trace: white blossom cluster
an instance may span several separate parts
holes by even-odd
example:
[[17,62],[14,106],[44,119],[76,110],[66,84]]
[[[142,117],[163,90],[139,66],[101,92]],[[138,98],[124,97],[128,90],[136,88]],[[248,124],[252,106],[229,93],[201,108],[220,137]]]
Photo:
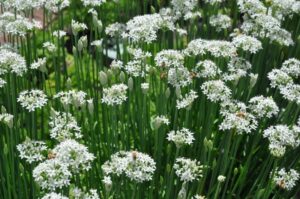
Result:
[[95,158],[93,154],[89,153],[87,147],[81,144],[74,140],[69,139],[61,142],[54,148],[52,152],[55,154],[55,159],[56,159],[62,164],[66,164],[70,170],[76,173],[82,170],[85,171],[89,170],[91,167],[91,163]]
[[184,64],[184,56],[181,51],[175,50],[163,50],[156,54],[155,59],[156,66],[163,68],[175,68],[182,67]]
[[30,69],[36,70],[40,70],[42,72],[47,72],[46,63],[46,59],[45,57],[43,58],[39,58],[34,62],[31,64]]
[[184,87],[190,85],[192,83],[192,79],[191,75],[189,71],[186,67],[181,67],[177,68],[170,68],[168,72],[168,83],[174,87]]
[[299,174],[296,170],[292,169],[291,169],[288,171],[287,172],[285,168],[281,168],[279,171],[278,167],[275,171],[275,173],[273,179],[272,179],[274,183],[278,186],[283,189],[285,189],[289,191],[293,189],[296,185],[296,182],[299,180],[300,176]]
[[42,90],[34,89],[32,90],[26,90],[19,93],[19,98],[18,96],[17,100],[21,105],[22,107],[26,109],[30,112],[32,112],[39,108],[41,108],[46,105],[48,100],[46,95]]
[[190,130],[186,128],[182,128],[181,130],[173,130],[169,132],[167,136],[167,140],[170,141],[174,142],[177,147],[180,147],[184,145],[191,145],[195,139],[193,135],[194,133],[190,131]]
[[300,68],[300,62],[299,60],[294,58],[290,58],[282,63],[282,67],[279,69],[273,69],[272,71],[268,73],[268,77],[271,82],[270,84],[272,88],[278,88],[280,92],[283,96],[286,99],[290,101],[295,101],[298,105],[300,102],[300,85],[296,83],[294,83],[294,78],[296,81],[300,74],[299,70]]
[[87,26],[83,23],[77,22],[79,21],[72,20],[71,24],[72,30],[72,32],[74,35],[78,35],[78,33],[85,30],[86,28],[87,30]]
[[235,131],[239,134],[243,134],[244,133],[248,134],[255,130],[257,127],[258,121],[257,123],[256,117],[247,110],[247,106],[244,103],[236,101],[226,101],[221,104],[221,108],[220,112],[223,117],[223,120],[219,126],[219,129],[224,131],[225,130],[230,130]]
[[290,129],[287,125],[275,125],[277,126],[272,126],[267,129],[263,131],[263,137],[268,138],[269,142],[269,149],[272,155],[276,157],[280,157],[284,155],[286,151],[286,147],[290,146],[290,147],[294,148],[300,145],[299,131],[297,131],[297,128]]
[[266,118],[264,117],[270,118],[273,116],[277,116],[278,112],[279,112],[279,108],[276,103],[273,99],[274,98],[270,97],[257,96],[252,98],[249,101],[249,108],[254,115],[258,118]]
[[236,56],[237,52],[236,53],[236,48],[231,42],[220,40],[208,40],[200,39],[197,39],[190,41],[186,49],[185,48],[185,53],[188,55],[204,55],[209,54],[214,57],[232,57]]
[[47,147],[45,143],[41,141],[35,141],[29,139],[29,138],[25,138],[27,139],[22,143],[17,145],[17,149],[19,152],[20,153],[19,156],[21,159],[25,159],[28,163],[38,162],[43,160],[46,158],[44,153],[46,153],[47,149]]
[[147,14],[140,16],[136,16],[132,19],[126,23],[126,31],[121,35],[125,38],[129,38],[128,39],[135,43],[138,42],[142,42],[151,43],[157,39],[157,32],[162,29],[173,30],[175,29],[174,24],[170,21],[168,21],[161,16],[162,15],[155,13],[157,14]]
[[81,130],[77,123],[76,119],[69,113],[60,112],[54,111],[52,111],[50,118],[49,127],[50,125],[50,137],[59,141],[63,141],[69,139],[78,139],[82,138]]
[[200,77],[204,78],[213,79],[217,78],[221,73],[222,72],[219,68],[213,61],[209,60],[203,60],[205,61],[200,61],[198,62],[193,70],[193,71],[196,75],[196,76],[200,78]]
[[59,99],[62,104],[66,107],[68,107],[70,105],[74,105],[76,107],[81,107],[86,104],[86,98],[87,94],[83,91],[69,90],[71,91],[61,91],[54,95],[54,99]]
[[195,9],[197,6],[197,0],[172,0],[171,3],[171,5],[175,14],[174,18],[176,19],[182,16],[183,16],[185,20],[191,19],[197,17],[201,17],[201,13],[199,11],[195,11]]
[[156,116],[152,118],[151,123],[154,129],[158,129],[158,128],[162,126],[160,125],[166,124],[164,125],[169,125],[170,123],[169,119],[165,116],[163,115],[158,115],[160,116]]
[[63,195],[59,193],[51,192],[52,193],[48,193],[41,198],[42,199],[68,199],[68,197],[64,196]]
[[107,1],[105,0],[80,0],[84,3],[82,4],[87,7],[87,6],[91,6],[96,7],[94,6],[99,6]]
[[250,63],[250,62],[243,58],[239,57],[233,57],[229,62],[227,66],[227,71],[229,71],[222,74],[222,79],[225,81],[233,81],[237,82],[241,77],[246,77],[248,74],[252,66]]
[[114,105],[121,105],[125,100],[126,102],[127,96],[126,97],[128,86],[124,84],[116,84],[108,88],[104,88],[103,91],[102,103],[113,106]]
[[186,182],[191,182],[197,180],[203,176],[202,173],[203,166],[196,160],[192,160],[188,158],[180,157],[181,158],[177,158],[173,167],[175,170],[175,174],[179,177],[181,181]]
[[114,23],[113,23],[109,25],[105,28],[105,33],[108,35],[112,37],[119,37],[124,33],[126,29],[126,25],[118,22]]
[[20,55],[16,53],[5,49],[1,49],[0,52],[0,75],[6,74],[6,73],[10,72],[14,73],[19,76],[23,76],[23,75],[27,70],[25,59]]
[[217,32],[222,32],[220,31],[225,30],[231,27],[232,23],[232,21],[230,17],[226,15],[222,14],[216,14],[218,15],[213,15],[209,18],[209,22],[212,27],[215,27]]
[[239,49],[241,49],[246,52],[249,52],[254,54],[258,52],[258,51],[262,49],[262,44],[257,38],[250,36],[242,34],[239,34],[234,37],[233,36],[232,42],[235,47]]
[[182,98],[176,101],[176,105],[177,109],[181,109],[188,108],[191,106],[194,101],[194,100],[198,98],[197,92],[193,91],[195,90],[190,90],[189,93],[188,93]]
[[231,92],[230,88],[226,86],[224,82],[221,80],[209,80],[211,81],[207,81],[202,84],[201,87],[202,92],[206,95],[209,100],[213,102],[224,101],[230,98],[231,96]]
[[111,156],[111,160],[107,161],[102,165],[102,169],[105,174],[105,175],[109,175],[113,174],[119,176],[123,174],[131,180],[140,183],[151,180],[154,172],[156,168],[154,160],[148,155],[140,152],[134,151],[121,151],[116,153]]

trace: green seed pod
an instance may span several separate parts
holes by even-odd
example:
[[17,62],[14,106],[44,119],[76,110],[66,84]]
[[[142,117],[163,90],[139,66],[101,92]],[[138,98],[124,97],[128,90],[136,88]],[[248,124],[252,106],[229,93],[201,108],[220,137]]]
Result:
[[125,73],[122,71],[121,70],[119,77],[119,79],[122,83],[125,82],[126,76],[125,78]]
[[128,88],[131,92],[133,90],[134,82],[133,83],[133,79],[131,76],[128,80]]
[[106,86],[108,81],[107,75],[104,71],[100,71],[99,74],[99,76],[100,82],[102,86]]
[[213,148],[213,141],[209,139],[205,138],[204,139],[203,143],[205,148],[207,151],[211,151]]
[[165,92],[165,95],[167,99],[170,97],[171,92],[169,88],[167,88]]

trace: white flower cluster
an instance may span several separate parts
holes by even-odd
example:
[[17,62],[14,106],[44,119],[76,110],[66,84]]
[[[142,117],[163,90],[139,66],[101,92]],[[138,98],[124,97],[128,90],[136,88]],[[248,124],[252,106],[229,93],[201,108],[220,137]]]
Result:
[[178,147],[178,148],[184,145],[191,145],[195,139],[193,135],[194,133],[190,131],[190,130],[186,128],[182,128],[181,130],[177,130],[175,131],[173,130],[168,133],[167,138],[168,141],[171,141],[175,143],[176,147]]
[[184,64],[184,56],[180,51],[176,50],[163,50],[156,54],[155,59],[156,66],[163,68],[175,68],[182,67]]
[[250,36],[242,34],[238,34],[237,36],[233,37],[232,42],[235,47],[236,45],[236,48],[239,48],[246,52],[249,52],[254,54],[258,52],[258,51],[262,49],[262,44],[257,38]]
[[100,199],[99,194],[98,196],[97,190],[93,189],[91,189],[86,193],[79,188],[75,187],[72,191],[71,189],[71,192],[74,197],[74,199]]
[[47,71],[46,64],[46,59],[45,57],[43,58],[39,58],[34,62],[31,64],[30,69],[36,70],[40,70],[41,72],[45,72]]
[[257,96],[250,99],[249,102],[250,103],[249,108],[254,115],[258,118],[263,118],[265,117],[270,118],[277,115],[279,111],[279,109],[272,97],[269,97]]
[[248,72],[251,68],[252,66],[250,63],[250,62],[243,58],[239,57],[233,57],[229,62],[227,68],[227,72],[222,75],[223,80],[226,81],[236,81],[236,82],[242,77],[243,77],[247,76]]
[[127,92],[128,86],[124,84],[116,84],[109,88],[104,88],[103,91],[102,103],[113,106],[114,105],[121,105],[127,98],[126,94]]
[[51,53],[56,51],[57,47],[55,46],[56,45],[51,42],[48,41],[43,43],[43,49],[44,47],[47,51],[51,52]]
[[231,92],[230,88],[228,88],[222,80],[209,80],[211,81],[207,81],[202,84],[201,87],[202,92],[206,95],[209,100],[213,102],[222,101],[228,100],[231,96]]
[[34,168],[33,173],[34,180],[38,183],[41,188],[44,189],[52,191],[56,190],[58,188],[63,188],[64,186],[68,186],[70,183],[70,179],[72,175],[69,169],[67,164],[63,164],[58,160],[54,158],[55,159],[50,159],[43,162],[39,164]]
[[231,27],[232,23],[232,21],[230,17],[226,15],[222,14],[216,14],[218,15],[214,15],[209,18],[209,24],[213,27],[215,27],[217,32],[222,32],[220,31],[225,30]]
[[197,92],[193,91],[195,90],[190,90],[188,94],[186,94],[186,96],[181,99],[176,101],[177,105],[176,104],[177,109],[181,109],[186,108],[192,107],[191,106],[194,101],[194,100],[198,98]]
[[[44,160],[46,152],[47,152],[47,147],[45,143],[41,141],[35,141],[28,139],[30,138],[25,138],[27,139],[21,144],[18,144],[17,147],[18,152],[19,150],[20,155],[19,155],[21,159],[25,159],[28,163],[38,162]],[[43,154],[44,152],[45,154]]]
[[23,76],[23,75],[27,70],[25,59],[20,55],[16,53],[5,49],[1,49],[0,52],[0,75],[6,74],[6,73],[10,72],[14,73],[19,76]]
[[99,6],[107,1],[105,0],[80,0],[82,1],[84,6],[88,7],[89,6],[94,6],[92,7]]
[[151,180],[154,172],[156,168],[154,160],[148,155],[140,152],[134,151],[121,151],[112,155],[110,161],[106,161],[102,166],[102,169],[105,174],[105,175],[109,175],[114,174],[118,176],[124,174],[130,179],[133,181],[140,183]]
[[180,67],[178,68],[170,68],[168,72],[168,83],[172,85],[174,87],[183,87],[187,86],[192,83],[192,80],[191,75],[188,69],[184,67]]
[[263,14],[253,14],[250,19],[246,20],[242,25],[241,28],[246,34],[250,34],[256,37],[267,38],[271,39],[270,40],[270,41],[274,41],[280,44],[280,45],[289,46],[294,44],[290,33],[286,30],[280,27],[280,22],[275,18],[269,15]]
[[285,168],[281,168],[279,171],[278,168],[275,171],[275,173],[273,179],[272,179],[274,183],[278,186],[283,189],[285,189],[289,191],[293,189],[296,185],[296,182],[299,180],[300,176],[299,174],[296,170],[292,169],[288,170],[290,171],[286,171]]
[[152,127],[155,129],[158,129],[162,124],[169,125],[170,123],[169,119],[165,116],[164,115],[160,115],[160,116],[153,117],[151,120]]
[[53,12],[57,12],[62,10],[70,5],[70,1],[68,0],[48,0],[46,1],[45,2],[45,8]]
[[163,29],[174,30],[175,28],[173,23],[169,21],[166,21],[161,15],[156,13],[157,14],[147,14],[140,16],[136,16],[132,19],[126,23],[126,32],[123,33],[122,36],[129,39],[135,43],[138,42],[142,42],[151,43],[157,39],[157,32],[161,29]]
[[66,107],[68,107],[70,105],[74,105],[76,107],[81,107],[86,104],[86,98],[87,94],[83,91],[79,91],[71,90],[69,91],[62,91],[54,95],[54,99],[58,98],[62,104]]
[[182,16],[183,16],[185,20],[192,19],[190,18],[200,17],[201,15],[201,13],[196,11],[194,11],[197,6],[197,0],[172,0],[171,3],[171,5],[175,14],[174,18],[176,19]]
[[62,194],[51,192],[52,193],[48,193],[41,198],[42,199],[68,199],[68,197],[62,195]]
[[272,0],[270,12],[271,12],[272,9],[272,14],[279,20],[285,20],[283,19],[287,16],[291,18],[295,13],[299,13],[299,5],[300,7],[299,1],[293,0]]
[[268,73],[268,77],[271,82],[271,87],[276,88],[278,88],[280,92],[283,96],[286,99],[290,101],[294,101],[298,104],[300,104],[300,85],[295,83],[294,84],[293,78],[298,78],[300,74],[299,69],[300,71],[300,63],[299,59],[291,58],[283,62],[282,67],[279,69],[274,69],[270,72]]
[[82,170],[85,171],[89,170],[91,167],[91,163],[95,158],[93,154],[89,153],[87,147],[81,144],[74,140],[69,139],[64,141],[60,143],[54,148],[52,152],[55,154],[55,159],[56,159],[62,164],[68,165],[68,168],[75,173],[77,173]]
[[63,141],[67,139],[78,139],[82,138],[81,130],[77,123],[76,119],[69,113],[60,112],[54,111],[52,111],[49,124],[50,128],[50,137],[59,141]]
[[277,126],[272,126],[267,129],[263,131],[263,137],[268,138],[269,142],[270,142],[269,147],[271,154],[277,157],[280,157],[284,155],[287,147],[289,146],[293,148],[299,146],[300,142],[299,136],[299,132],[296,128],[290,129],[288,126],[284,125],[275,125]]
[[244,103],[236,101],[228,101],[222,103],[220,112],[223,117],[223,120],[219,127],[220,130],[234,130],[239,134],[245,133],[249,134],[257,128],[257,121],[255,116],[247,111],[247,107]]
[[188,55],[204,55],[209,54],[213,56],[214,57],[232,57],[236,56],[237,52],[236,53],[236,48],[231,42],[220,40],[208,40],[200,39],[196,39],[191,41],[190,41],[186,49],[185,48],[185,53]]
[[238,0],[237,2],[239,9],[242,13],[246,13],[250,16],[254,14],[262,13],[266,13],[267,9],[264,5],[260,0]]
[[83,23],[78,22],[74,20],[72,20],[71,25],[72,29],[72,33],[75,35],[78,35],[78,33],[85,30],[86,28],[87,30],[87,26]]
[[217,78],[221,73],[221,70],[219,68],[213,61],[209,60],[203,60],[205,61],[200,61],[198,62],[193,70],[193,71],[196,75],[196,77],[201,77],[211,79]]
[[115,22],[117,23],[113,23],[109,25],[105,28],[105,33],[110,36],[113,37],[119,37],[124,33],[126,29],[126,25],[121,23]]
[[175,170],[175,174],[179,177],[181,181],[186,182],[191,182],[197,180],[203,176],[202,173],[203,166],[196,160],[192,160],[188,158],[180,157],[181,158],[177,158],[173,167]]
[[37,108],[41,108],[47,104],[47,97],[42,90],[34,89],[32,90],[30,90],[22,91],[17,99],[17,100],[21,105],[24,108],[31,112],[35,111]]

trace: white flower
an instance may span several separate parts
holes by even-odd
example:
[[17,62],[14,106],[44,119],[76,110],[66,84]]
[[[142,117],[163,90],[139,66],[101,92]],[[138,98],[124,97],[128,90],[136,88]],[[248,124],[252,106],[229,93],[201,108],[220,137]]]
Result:
[[266,13],[267,9],[264,5],[260,0],[238,0],[237,3],[239,8],[242,13],[246,13],[251,16],[254,14],[262,13]]
[[148,92],[149,88],[149,83],[141,83],[141,88],[144,94],[146,94]]
[[20,102],[21,106],[28,110],[30,112],[35,111],[35,109],[40,108],[41,108],[47,104],[47,97],[42,90],[32,89],[34,90],[29,90],[23,91],[20,93],[18,98],[17,101]]
[[221,71],[218,67],[213,61],[209,60],[205,60],[203,61],[199,61],[196,66],[193,70],[193,72],[195,72],[197,77],[200,77],[212,79],[216,78],[220,73],[221,75]]
[[76,173],[81,170],[87,171],[87,170],[91,169],[91,163],[95,158],[93,154],[89,153],[87,147],[81,144],[74,140],[69,139],[71,140],[66,140],[60,143],[53,149],[53,153],[55,154],[55,159],[56,159],[60,162],[65,165],[67,165],[70,170],[71,171]]
[[163,50],[156,54],[155,59],[156,66],[164,68],[178,67],[182,67],[184,63],[184,57],[182,53],[180,51],[176,50]]
[[275,173],[273,179],[272,179],[275,184],[276,182],[276,185],[283,189],[285,189],[289,191],[293,189],[296,185],[296,181],[298,181],[300,177],[299,173],[296,170],[292,169],[288,170],[290,171],[286,171],[285,168],[283,168],[279,170],[278,171],[278,167],[275,171]]
[[69,6],[70,3],[69,0],[46,0],[45,3],[45,8],[53,12],[57,12]]
[[188,69],[184,67],[180,67],[176,68],[170,68],[168,72],[168,83],[175,87],[183,87],[187,86],[192,83],[192,79],[190,73]]
[[84,30],[88,28],[87,27],[84,23],[80,23],[74,20],[72,20],[71,25],[73,34],[76,35],[78,35],[79,32]]
[[291,58],[283,62],[281,69],[284,72],[293,77],[299,77],[300,73],[300,62],[299,60],[294,58]]
[[126,27],[126,32],[122,34],[122,36],[131,40],[135,43],[138,42],[142,42],[151,43],[157,39],[157,34],[158,30],[163,29],[163,28],[173,30],[174,28],[174,24],[164,20],[161,15],[157,14],[147,14],[145,15],[139,16],[135,16],[134,18],[127,22]]
[[110,161],[106,161],[102,167],[102,169],[106,175],[114,174],[118,176],[124,174],[129,178],[134,181],[140,183],[151,180],[153,175],[156,168],[154,160],[148,155],[140,152],[134,151],[121,151],[112,155]]
[[213,102],[222,101],[228,100],[231,96],[231,90],[227,87],[223,81],[219,80],[210,80],[212,81],[207,81],[202,84],[201,89],[203,93],[207,96],[207,98]]
[[116,23],[111,24],[106,27],[105,32],[108,35],[112,37],[119,37],[125,32],[126,26],[125,24],[120,23],[116,22]]
[[175,13],[175,19],[180,18],[178,17],[184,16],[184,18],[185,20],[199,16],[201,16],[200,12],[193,12],[193,11],[197,6],[197,0],[172,0],[171,3],[173,9]]
[[233,57],[228,64],[227,69],[228,67],[228,72],[223,74],[222,77],[224,81],[238,81],[241,77],[245,77],[252,66],[251,66],[250,62],[243,58],[237,57]]
[[271,82],[270,86],[273,88],[278,87],[280,87],[279,88],[287,85],[293,83],[293,79],[288,74],[283,71],[279,69],[273,69],[272,71],[268,73],[268,77]]
[[86,102],[86,96],[87,94],[83,91],[79,91],[72,90],[68,91],[62,91],[54,95],[54,99],[58,98],[64,106],[67,106],[71,104],[75,106],[76,107],[82,107]]
[[221,104],[221,108],[220,112],[223,117],[223,122],[219,125],[219,129],[224,131],[225,130],[234,130],[239,134],[245,133],[249,134],[250,133],[257,128],[257,121],[254,115],[253,115],[247,111],[247,108],[245,104],[241,102],[235,101],[227,101],[229,102],[224,102]]
[[17,74],[19,76],[23,76],[23,75],[27,70],[25,59],[20,55],[14,52],[11,52],[5,49],[1,49],[0,52],[0,75],[10,72]]
[[170,123],[169,119],[165,116],[164,115],[160,115],[160,116],[153,117],[151,120],[151,123],[154,128],[154,129],[158,129],[162,124],[169,125]]
[[290,101],[294,101],[298,104],[300,104],[300,85],[298,84],[294,84],[290,83],[285,86],[280,87],[280,93],[284,96],[282,97]]
[[219,3],[221,3],[225,0],[203,0],[207,3],[213,5]]
[[[0,79],[0,88],[3,88],[4,86],[7,82],[1,78]],[[1,69],[0,68],[0,70],[1,70]]]
[[224,182],[226,178],[225,176],[221,175],[219,175],[217,179],[219,182]]
[[180,147],[184,145],[191,145],[195,139],[193,135],[194,133],[190,131],[190,130],[186,128],[182,128],[181,130],[174,131],[174,130],[169,132],[167,136],[167,140],[175,143],[177,147]]
[[54,158],[54,159],[47,160],[44,162],[40,163],[34,168],[33,173],[33,177],[35,181],[42,189],[46,189],[52,191],[56,190],[58,188],[62,188],[66,186],[70,185],[70,179],[72,175],[68,168],[68,165],[62,163],[58,160]]
[[129,54],[133,55],[134,59],[137,60],[145,60],[150,57],[152,56],[150,52],[144,51],[140,48],[136,48],[132,47],[128,46],[130,47],[127,47],[127,50]]
[[284,155],[287,146],[290,146],[294,148],[300,145],[300,140],[298,135],[298,131],[291,130],[288,126],[284,125],[275,125],[277,126],[272,126],[267,129],[263,131],[263,137],[268,138],[269,142],[270,142],[269,147],[271,154],[277,157],[280,157]]
[[47,71],[46,66],[46,59],[45,57],[43,58],[39,58],[34,62],[31,64],[30,68],[34,70],[37,69],[38,69],[43,72],[46,72]]
[[50,193],[49,193],[42,197],[41,199],[68,199],[68,197],[64,196],[61,194],[56,193],[52,192]]
[[60,38],[64,38],[62,37],[66,36],[67,33],[65,31],[61,30],[57,30],[53,32],[53,36]]
[[69,113],[67,113],[52,111],[49,124],[50,128],[50,137],[55,139],[59,141],[63,141],[67,139],[72,139],[76,138],[77,139],[82,138],[81,130],[77,123],[75,118]]
[[111,68],[111,69],[115,70],[119,70],[123,68],[124,66],[123,67],[123,62],[119,60],[113,60],[110,66]]
[[231,18],[229,16],[222,14],[216,14],[218,15],[214,15],[209,18],[209,22],[212,27],[215,27],[217,32],[219,32],[223,30],[223,29],[227,29],[231,27],[232,23]]
[[259,118],[263,118],[265,117],[270,118],[277,115],[279,111],[279,109],[272,97],[269,97],[257,96],[250,99],[249,102],[250,103],[249,108],[254,115],[255,115]]
[[149,65],[145,64],[140,60],[131,60],[133,61],[129,61],[125,66],[125,69],[127,73],[128,74],[134,77],[145,77],[147,73],[149,70]]
[[13,21],[7,23],[5,27],[5,31],[10,34],[13,35],[23,37],[25,37],[27,33],[31,31],[36,28],[36,29],[40,29],[42,27],[40,23],[41,22],[39,22],[35,20],[30,21],[28,18],[25,18],[19,15],[17,15],[17,18]]
[[127,92],[128,86],[124,84],[116,84],[109,88],[104,88],[103,91],[102,103],[104,103],[108,105],[121,105],[127,98],[126,94]]
[[42,153],[46,153],[47,149],[47,147],[45,143],[41,141],[33,141],[28,138],[26,138],[26,139],[22,144],[18,144],[17,147],[18,152],[19,150],[20,155],[19,155],[21,159],[25,159],[27,162],[31,164],[31,163],[41,161],[45,159],[45,154]]
[[176,101],[177,105],[176,104],[177,109],[181,109],[190,107],[194,100],[198,98],[197,92],[196,92],[193,90],[192,90],[187,94],[186,95],[186,96],[181,99]]
[[232,57],[236,56],[236,48],[231,42],[219,40],[209,40],[199,39],[195,39],[190,42],[184,52],[188,55],[204,55],[209,54],[214,57]]
[[254,37],[242,34],[238,34],[237,36],[233,37],[232,44],[238,48],[241,48],[243,51],[248,52],[255,54],[258,51],[262,49],[262,45],[260,41]]
[[177,158],[175,163],[173,167],[175,170],[175,174],[179,177],[181,181],[186,182],[191,182],[197,180],[203,176],[202,173],[203,166],[196,160],[192,160],[187,158],[181,157],[179,158]]
[[91,6],[96,7],[94,6],[99,6],[106,2],[106,0],[80,0],[82,1],[84,6],[86,7]]
[[57,48],[55,45],[55,44],[52,43],[48,41],[43,43],[43,48],[44,48],[50,52],[55,52]]

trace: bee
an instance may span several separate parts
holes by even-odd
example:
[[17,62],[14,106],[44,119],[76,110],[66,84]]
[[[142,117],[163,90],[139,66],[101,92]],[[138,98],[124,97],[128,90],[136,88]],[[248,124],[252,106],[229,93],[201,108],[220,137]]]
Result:
[[278,184],[279,187],[283,189],[285,188],[285,184],[284,180],[281,180]]
[[195,72],[191,72],[190,74],[191,78],[195,78],[197,74]]
[[160,78],[163,79],[167,76],[167,73],[164,72],[160,74]]
[[136,151],[132,151],[132,157],[134,161],[135,159],[136,161],[137,157],[138,152]]
[[48,159],[54,159],[56,156],[56,154],[51,151],[49,151],[48,154]]
[[240,111],[236,113],[236,116],[241,118],[245,118],[246,116],[247,115],[243,112]]

